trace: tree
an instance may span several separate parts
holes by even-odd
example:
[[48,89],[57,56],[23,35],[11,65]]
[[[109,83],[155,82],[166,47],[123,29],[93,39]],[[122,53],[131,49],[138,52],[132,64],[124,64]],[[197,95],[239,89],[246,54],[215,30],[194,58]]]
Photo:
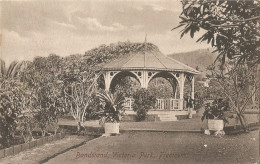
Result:
[[24,67],[25,69],[25,62],[15,62],[17,61],[12,62],[8,68],[6,68],[5,63],[4,61],[0,59],[0,134],[2,137],[3,141],[3,145],[4,147],[8,147],[12,144],[13,144],[15,132],[16,132],[18,123],[18,117],[27,104],[27,99],[26,95],[25,88],[20,82],[18,76],[20,72]]
[[97,85],[97,80],[101,74],[102,73],[98,73],[94,75],[92,74],[86,75],[86,77],[79,82],[75,83],[72,83],[70,87],[64,88],[65,98],[65,103],[67,110],[68,108],[74,118],[76,120],[79,122],[84,122],[87,114],[87,110],[93,99],[93,94],[95,93]]
[[248,126],[247,121],[244,115],[245,109],[246,111],[247,106],[251,101],[253,96],[257,93],[259,89],[259,85],[260,81],[256,78],[255,73],[256,66],[252,67],[247,66],[249,65],[243,64],[235,64],[238,62],[234,61],[230,61],[218,66],[214,65],[213,65],[208,69],[212,72],[211,77],[212,78],[220,85],[218,85],[221,91],[221,93],[223,93],[222,97],[226,97],[228,99],[232,109],[235,113],[241,124],[244,130],[244,131],[248,131]]
[[23,109],[26,101],[24,94],[24,90],[18,85],[14,83],[9,83],[8,88],[6,85],[4,90],[0,90],[0,135],[2,136],[3,142],[3,146],[5,147],[9,147],[12,143],[13,145],[16,130],[17,126],[18,120],[17,121],[19,115]]
[[214,52],[219,52],[218,58],[221,58],[223,64],[227,59],[238,59],[236,60],[238,63],[249,62],[254,64],[260,62],[260,2],[256,0],[213,0],[182,0],[183,11],[180,16],[181,20],[178,26],[173,29],[185,26],[181,32],[181,39],[185,34],[189,33],[193,39],[195,33],[202,29],[206,32],[196,41],[205,41],[212,44],[211,45],[215,50]]
[[44,137],[48,125],[52,125],[55,129],[55,133],[57,130],[58,116],[64,112],[64,105],[62,97],[62,93],[63,87],[61,80],[62,65],[60,57],[56,55],[52,54],[46,58],[40,57],[36,57],[33,62],[29,64],[27,68],[22,74],[24,83],[28,85],[27,90],[30,90],[33,101],[32,106],[38,111],[34,115],[37,124],[41,130]]

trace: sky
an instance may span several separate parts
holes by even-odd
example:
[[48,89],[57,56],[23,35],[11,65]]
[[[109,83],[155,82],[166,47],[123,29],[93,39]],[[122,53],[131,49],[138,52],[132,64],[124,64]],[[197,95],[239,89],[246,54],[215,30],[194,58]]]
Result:
[[196,43],[196,40],[203,32],[198,33],[193,39],[188,35],[180,39],[180,29],[171,31],[172,28],[178,26],[179,18],[182,8],[180,0],[162,0],[158,1],[154,0],[140,1],[131,0],[121,1],[111,1],[113,0],[103,1],[97,0],[73,1],[69,0],[65,1],[47,1],[16,1],[0,2],[0,39],[0,57],[5,60],[7,64],[14,60],[31,60],[36,56],[47,56],[52,53],[62,56],[67,56],[73,54],[84,54],[86,51],[99,46],[103,44],[107,44],[127,41],[134,42],[144,42],[146,34],[147,36],[147,42],[151,42],[158,46],[161,51],[165,54],[169,54],[207,48],[210,46],[205,43]]

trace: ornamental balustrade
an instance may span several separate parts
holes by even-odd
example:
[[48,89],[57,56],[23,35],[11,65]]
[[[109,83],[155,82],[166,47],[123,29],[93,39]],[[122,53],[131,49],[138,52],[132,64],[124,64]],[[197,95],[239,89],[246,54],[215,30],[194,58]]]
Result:
[[130,98],[125,98],[125,101],[124,106],[126,110],[133,110],[132,104],[133,106],[134,99]]
[[[155,107],[156,108],[152,110],[179,110],[177,111],[183,110],[180,107],[180,102],[184,100],[178,99],[169,98],[167,99],[157,99]],[[125,98],[125,103],[124,105],[126,110],[133,110],[133,107],[134,99],[130,98]]]
[[178,99],[174,99],[170,98],[168,99],[157,99],[156,105],[156,109],[159,110],[181,110],[180,107],[180,101],[182,100]]

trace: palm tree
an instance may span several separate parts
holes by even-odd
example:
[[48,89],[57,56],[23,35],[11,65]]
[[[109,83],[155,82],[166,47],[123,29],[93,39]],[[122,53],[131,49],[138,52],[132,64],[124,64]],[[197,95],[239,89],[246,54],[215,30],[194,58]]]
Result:
[[26,68],[27,64],[28,63],[24,61],[22,62],[13,61],[9,66],[8,68],[7,68],[4,60],[0,59],[0,88],[2,88],[4,84],[7,80],[13,80],[18,76],[20,71]]

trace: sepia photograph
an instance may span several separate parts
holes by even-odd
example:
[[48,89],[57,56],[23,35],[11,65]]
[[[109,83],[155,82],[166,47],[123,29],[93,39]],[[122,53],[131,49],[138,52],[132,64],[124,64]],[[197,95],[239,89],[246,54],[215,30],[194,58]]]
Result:
[[237,164],[256,164],[260,162],[259,153],[259,136],[260,80],[260,0],[45,0],[0,0],[0,164],[7,164],[169,164],[175,163],[196,164]]

